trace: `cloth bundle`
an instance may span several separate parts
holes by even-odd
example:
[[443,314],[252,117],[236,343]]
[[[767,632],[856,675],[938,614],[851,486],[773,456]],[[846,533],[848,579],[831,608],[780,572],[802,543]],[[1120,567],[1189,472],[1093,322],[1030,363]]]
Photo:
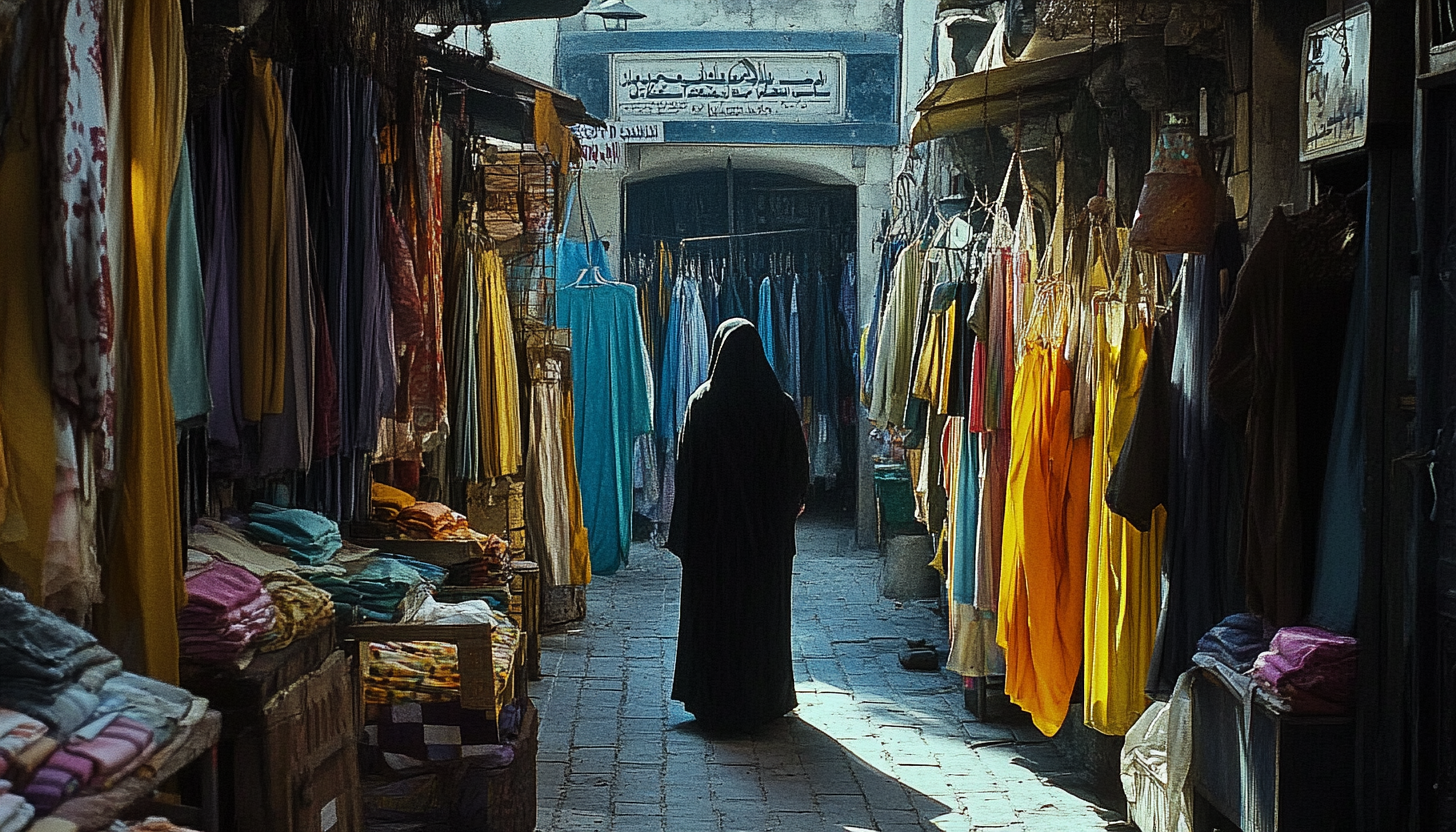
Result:
[[1261,654],[1254,663],[1253,678],[1258,685],[1285,700],[1294,714],[1341,714],[1351,711],[1356,687],[1357,639],[1339,635],[1315,627],[1295,626],[1281,629],[1273,637],[1269,650]]
[[446,581],[449,586],[497,586],[507,583],[510,577],[509,567],[511,560],[509,542],[495,535],[486,535],[472,532],[476,537],[478,556],[451,566]]
[[35,752],[45,749],[48,744],[44,742],[48,732],[46,725],[23,714],[8,709],[0,708],[0,778],[23,776],[35,768]]
[[380,551],[378,557],[387,558],[410,568],[419,573],[424,581],[435,586],[443,585],[448,573],[446,568],[404,555]]
[[6,780],[0,780],[0,832],[18,832],[26,828],[36,813],[35,807],[19,795],[12,792],[12,784]]
[[396,522],[402,531],[412,538],[441,540],[450,539],[462,533],[470,532],[467,518],[441,503],[435,502],[418,502],[399,512]]
[[384,521],[393,521],[405,510],[415,505],[417,501],[415,497],[401,490],[382,483],[373,483],[371,487],[372,515],[375,520]]
[[309,565],[318,565],[334,556],[342,546],[342,538],[337,524],[322,515],[302,509],[287,509],[264,503],[255,503],[251,509],[247,531],[259,540],[287,547],[291,556],[298,562]]
[[33,606],[17,593],[0,588],[0,621],[7,622],[0,629],[0,666],[6,669],[0,676],[0,706],[14,710],[41,721],[64,737],[83,725],[98,703],[96,692],[108,678],[121,671],[121,662],[114,654],[97,644],[93,636],[53,614]]
[[48,814],[72,795],[83,790],[106,789],[141,765],[155,750],[152,730],[141,723],[116,714],[110,714],[81,729],[63,746],[51,755],[44,765],[31,778],[25,789],[24,796],[40,814]]
[[[371,643],[363,682],[366,704],[393,704],[444,702],[458,700],[460,684],[458,653],[455,645],[441,642]],[[492,632],[492,662],[497,692],[501,693],[507,681],[519,640],[519,632],[514,626],[497,626]]]
[[[204,705],[186,691],[160,681],[122,671],[120,660],[87,633],[49,612],[32,606],[16,593],[0,589],[0,658],[6,668],[0,675],[0,772],[6,779],[0,790],[0,832],[27,827],[32,815],[46,815],[75,793],[108,789],[145,762],[174,737],[183,719]],[[12,796],[9,783],[24,784]]]
[[371,556],[351,562],[344,574],[325,573],[308,576],[315,586],[329,593],[335,605],[348,605],[356,608],[363,619],[378,621],[395,621],[399,615],[401,603],[411,590],[425,582],[417,570],[395,559]]
[[262,578],[263,587],[272,599],[276,613],[272,629],[258,638],[257,645],[261,652],[271,652],[283,649],[295,641],[329,625],[334,617],[334,606],[330,594],[291,572],[279,571],[269,573]]
[[[371,643],[364,675],[365,695],[367,704],[399,704],[413,702],[443,702],[456,700],[459,696],[458,652],[455,645],[441,642]],[[521,633],[505,616],[497,612],[486,602],[440,603],[430,599],[407,619],[408,623],[451,624],[492,624],[492,662],[497,691],[501,692],[508,678]]]
[[1251,669],[1259,655],[1268,649],[1275,631],[1258,616],[1250,613],[1238,613],[1227,617],[1201,637],[1197,645],[1198,652],[1208,654],[1228,666],[1242,673]]
[[212,561],[205,567],[186,576],[188,603],[178,614],[181,653],[186,659],[206,663],[235,662],[257,639],[274,628],[277,613],[272,599],[259,579],[243,568],[220,561]]

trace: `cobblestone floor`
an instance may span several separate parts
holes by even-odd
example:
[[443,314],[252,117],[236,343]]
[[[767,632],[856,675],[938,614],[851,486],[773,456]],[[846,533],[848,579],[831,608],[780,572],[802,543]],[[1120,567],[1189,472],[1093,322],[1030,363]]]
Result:
[[669,695],[678,615],[679,567],[670,552],[635,545],[630,565],[615,576],[597,579],[588,590],[588,618],[568,632],[543,639],[543,677],[531,690],[542,715],[539,766],[539,829],[645,832],[760,832],[768,830],[909,832],[913,830],[1068,830],[1133,829],[1094,804],[1074,768],[1026,722],[980,723],[964,709],[960,678],[952,673],[907,673],[895,656],[905,637],[944,641],[942,620],[923,604],[897,604],[877,597],[878,558],[854,548],[850,530],[807,519],[800,524],[794,605],[795,673],[800,706],[793,714],[749,735],[706,735]]

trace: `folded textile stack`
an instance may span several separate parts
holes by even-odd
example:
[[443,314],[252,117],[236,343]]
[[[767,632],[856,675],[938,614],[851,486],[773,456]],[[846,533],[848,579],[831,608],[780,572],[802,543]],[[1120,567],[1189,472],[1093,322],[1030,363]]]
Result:
[[97,692],[108,678],[121,671],[121,662],[114,654],[97,644],[92,635],[53,614],[33,606],[17,593],[0,588],[0,618],[5,624],[0,630],[0,666],[6,669],[0,676],[0,705],[39,720],[64,736],[81,727],[98,705]]
[[277,613],[272,599],[259,579],[243,568],[202,555],[207,562],[203,568],[188,573],[185,583],[189,602],[178,614],[181,656],[190,660],[203,663],[234,663],[260,637],[274,628]]
[[[303,574],[314,570],[332,568],[327,566],[312,566],[297,563],[294,559],[266,550],[238,529],[224,522],[204,517],[188,534],[187,543],[188,549],[205,553],[242,567],[261,578],[273,572],[288,571]],[[275,549],[286,550],[286,547],[266,544]]]
[[372,515],[375,520],[384,521],[393,521],[399,516],[401,512],[415,505],[417,501],[415,497],[401,490],[382,483],[373,483],[371,487]]
[[250,510],[250,521],[247,526],[248,533],[265,542],[287,547],[291,557],[302,564],[318,565],[334,556],[342,546],[342,538],[337,524],[322,515],[302,509],[287,509],[264,503],[255,503]]
[[19,795],[12,792],[12,785],[9,781],[0,779],[0,832],[17,832],[26,828],[36,813],[35,807]]
[[1275,694],[1288,703],[1292,712],[1298,714],[1339,714],[1348,712],[1354,704],[1358,640],[1313,627],[1284,627],[1273,636],[1269,650],[1261,654],[1254,663],[1253,679],[1261,687]]
[[16,593],[0,589],[0,665],[6,668],[0,679],[0,771],[22,801],[4,797],[11,787],[0,790],[0,832],[29,824],[29,819],[14,821],[25,811],[44,816],[74,794],[109,789],[171,741],[185,717],[203,704],[183,689],[121,670],[121,662],[89,634],[49,612],[30,605]]
[[470,530],[467,518],[443,504],[436,502],[416,502],[411,506],[399,512],[396,522],[400,529],[411,538],[442,540],[453,539],[458,535],[468,539]]
[[257,645],[261,652],[271,652],[283,649],[294,642],[330,625],[334,618],[334,605],[329,593],[289,571],[270,572],[262,578],[263,587],[273,601],[276,612],[273,628],[258,639]]
[[399,617],[401,603],[411,590],[423,584],[424,580],[418,571],[395,559],[385,557],[367,556],[349,562],[343,574],[324,573],[308,576],[313,584],[329,593],[335,606],[346,605],[356,608],[363,619],[376,621],[394,621]]
[[442,586],[449,572],[446,568],[408,556],[384,551],[379,551],[376,556],[390,559],[409,567],[420,574],[425,582],[438,586]]
[[1259,616],[1249,613],[1238,613],[1227,617],[1202,637],[1197,644],[1197,652],[1210,654],[1215,659],[1240,672],[1245,672],[1252,668],[1258,656],[1268,649],[1275,630],[1267,625]]
[[[455,645],[441,642],[370,643],[364,682],[366,704],[404,704],[414,702],[442,702],[458,700],[460,687],[458,653]],[[496,627],[492,632],[492,656],[497,693],[504,693],[520,637],[519,630],[511,625]]]
[[114,713],[96,720],[76,732],[66,744],[54,752],[29,780],[23,794],[40,814],[48,814],[68,798],[83,790],[94,791],[109,788],[137,768],[156,751],[152,729],[140,723]]

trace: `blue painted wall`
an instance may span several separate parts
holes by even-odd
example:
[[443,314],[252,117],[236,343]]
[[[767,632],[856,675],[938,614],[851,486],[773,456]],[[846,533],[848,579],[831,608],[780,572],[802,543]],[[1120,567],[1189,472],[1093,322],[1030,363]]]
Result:
[[899,36],[880,32],[823,33],[746,31],[632,32],[561,32],[557,55],[557,86],[581,98],[588,111],[605,118],[611,116],[610,57],[612,53],[713,52],[844,52],[847,120],[835,123],[794,123],[743,121],[664,121],[665,142],[698,143],[896,146],[899,136]]

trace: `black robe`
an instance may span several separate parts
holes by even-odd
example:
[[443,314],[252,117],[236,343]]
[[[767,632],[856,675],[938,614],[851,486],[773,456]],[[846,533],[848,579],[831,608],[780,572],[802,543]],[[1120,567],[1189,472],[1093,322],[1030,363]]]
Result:
[[804,435],[792,401],[782,390],[766,358],[759,335],[751,323],[740,318],[725,321],[715,333],[710,377],[692,396],[679,442],[676,466],[676,496],[667,547],[682,560],[679,637],[672,697],[707,726],[748,729],[784,714],[796,706],[790,643],[792,561],[796,550],[794,526],[809,485],[809,466]]

